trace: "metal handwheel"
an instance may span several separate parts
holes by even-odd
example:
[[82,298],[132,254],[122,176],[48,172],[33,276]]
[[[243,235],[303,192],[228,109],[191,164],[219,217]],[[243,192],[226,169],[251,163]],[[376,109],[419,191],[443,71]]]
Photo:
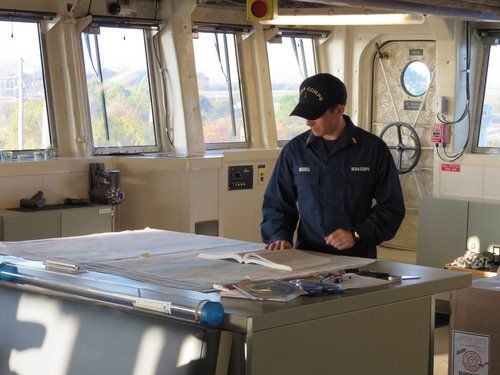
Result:
[[408,124],[403,122],[397,121],[386,126],[381,132],[379,136],[387,145],[390,150],[395,162],[399,174],[409,173],[417,164],[419,160],[421,152],[421,147],[419,137],[414,128]]

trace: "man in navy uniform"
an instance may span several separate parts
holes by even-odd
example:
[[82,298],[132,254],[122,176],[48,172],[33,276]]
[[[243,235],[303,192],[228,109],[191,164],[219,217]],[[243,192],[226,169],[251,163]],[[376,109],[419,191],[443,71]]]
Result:
[[347,97],[346,87],[339,79],[330,74],[322,73],[308,78],[300,85],[299,102],[291,114],[306,119],[306,124],[310,129],[289,141],[282,150],[264,196],[261,235],[269,250],[279,250],[292,248],[293,235],[297,227],[297,241],[294,248],[343,255],[377,258],[376,246],[394,237],[405,215],[404,201],[397,171],[388,147],[380,138],[355,126],[348,116],[344,114]]

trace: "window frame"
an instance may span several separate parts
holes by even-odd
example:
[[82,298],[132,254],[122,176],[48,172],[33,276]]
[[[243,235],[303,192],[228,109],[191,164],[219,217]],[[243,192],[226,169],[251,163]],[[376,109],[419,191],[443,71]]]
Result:
[[[42,21],[47,20],[52,20],[56,15],[55,13],[41,12],[26,12],[20,11],[14,14],[11,14],[7,11],[6,15],[0,14],[0,21],[22,23],[31,23],[36,24],[38,35],[38,41],[40,52],[40,64],[43,80],[45,105],[47,112],[47,119],[50,143],[49,146],[58,147],[56,128],[54,118],[54,110],[52,98],[52,90],[50,82],[50,72],[46,49],[46,45],[45,34],[42,29]],[[35,149],[11,150],[4,150],[7,151],[12,151],[15,158],[18,155],[28,155],[28,160],[33,159],[32,151],[43,151],[43,148],[37,148]]]
[[44,87],[46,98],[47,113],[49,130],[49,134],[51,145],[57,149],[58,147],[57,131],[55,123],[55,116],[52,98],[53,96],[53,90],[51,84],[51,79],[48,59],[46,51],[46,43],[45,34],[42,29],[41,21],[38,21],[39,35],[41,53],[42,67],[42,71],[44,75]]
[[[279,29],[276,35],[280,37],[293,38],[310,39],[312,40],[314,68],[318,75],[318,40],[321,38],[326,38],[330,35],[329,31],[302,30],[284,29]],[[278,147],[284,147],[291,139],[285,140],[278,138],[278,134],[276,132],[276,138]],[[269,55],[267,45],[270,41],[266,41],[266,55],[269,72],[270,82],[271,80],[271,72],[269,68]],[[276,117],[274,125],[276,129]],[[272,93],[272,82],[271,84],[271,95]],[[297,93],[299,89],[297,86]],[[307,131],[306,127],[304,131]]]
[[[238,84],[240,92],[242,111],[242,116],[243,126],[246,142],[218,142],[210,143],[204,142],[205,148],[207,150],[222,150],[227,149],[250,148],[250,130],[248,125],[247,127],[246,116],[246,103],[241,74],[240,53],[238,39],[240,33],[249,30],[248,27],[236,25],[225,25],[219,24],[217,25],[205,24],[200,23],[195,25],[194,33],[229,34],[234,35],[234,46],[235,52],[236,70],[238,74]],[[226,54],[226,60],[223,62],[227,63],[228,56]],[[234,107],[230,110],[232,110],[234,117]],[[199,86],[198,88],[198,94],[199,92]],[[203,126],[203,120],[202,122],[202,128]]]
[[[158,111],[158,99],[156,83],[153,76],[154,66],[153,36],[149,30],[155,26],[149,25],[139,26],[133,25],[109,23],[104,20],[102,23],[93,23],[92,26],[119,29],[138,29],[142,30],[146,57],[146,65],[151,102],[150,102],[152,114],[154,134],[155,135],[156,145],[130,146],[95,146],[93,135],[92,123],[87,127],[89,135],[89,142],[93,155],[121,155],[158,152],[162,152],[162,134],[160,124],[160,117]],[[91,119],[89,96],[87,88],[87,81],[85,67],[85,47],[82,42],[82,38],[80,36],[79,41],[82,54],[82,65],[85,73],[83,78],[84,82],[85,92],[87,100],[86,104],[88,113],[88,118]],[[91,36],[97,37],[96,34],[90,33]],[[85,33],[82,30],[82,35]]]
[[482,38],[484,52],[481,67],[481,71],[479,84],[478,97],[475,113],[475,122],[473,138],[472,153],[485,154],[500,154],[500,147],[489,147],[479,146],[479,140],[482,123],[482,117],[485,94],[486,94],[486,86],[488,75],[488,70],[490,59],[491,50],[492,46],[499,45],[498,42],[500,35],[495,36],[486,36]]

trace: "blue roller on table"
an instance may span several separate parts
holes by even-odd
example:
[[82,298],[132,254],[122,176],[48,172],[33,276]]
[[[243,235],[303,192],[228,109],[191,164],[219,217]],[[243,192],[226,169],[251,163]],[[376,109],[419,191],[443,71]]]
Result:
[[207,301],[202,307],[200,312],[199,317],[200,322],[208,325],[214,327],[218,327],[222,324],[224,316],[224,308],[219,302]]
[[[105,290],[86,287],[84,288],[58,281],[46,280],[30,275],[19,272],[19,266],[6,262],[0,263],[0,281],[21,284],[30,284],[60,290],[72,292],[77,295],[91,296],[96,299],[115,299],[121,302],[127,302],[140,308],[164,313],[176,318],[181,318],[186,319],[186,315],[193,321],[202,323],[212,327],[218,327],[222,324],[224,317],[224,307],[218,302],[206,300],[200,301],[195,308],[175,304],[165,301],[145,299],[118,293],[110,292]],[[142,302],[139,306],[138,299]]]
[[18,274],[18,269],[16,266],[6,263],[1,263],[0,266],[0,280],[10,282],[15,282],[17,277],[10,274]]

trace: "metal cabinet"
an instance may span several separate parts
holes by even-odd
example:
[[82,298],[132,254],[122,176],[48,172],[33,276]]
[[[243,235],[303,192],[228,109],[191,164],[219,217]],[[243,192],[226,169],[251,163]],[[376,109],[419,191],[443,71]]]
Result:
[[427,266],[442,268],[448,263],[465,253],[467,238],[467,233],[469,201],[427,197],[423,197],[420,201],[420,208],[418,234],[417,259],[417,264]]
[[500,252],[500,207],[499,203],[466,201],[441,198],[425,197],[420,200],[420,211],[418,235],[418,241],[417,264],[426,266],[441,267],[464,254],[467,249],[482,252]]
[[40,211],[23,212],[7,210],[0,210],[0,240],[5,241],[15,241],[74,236],[96,233],[110,232],[112,229],[112,212],[110,206],[98,205],[91,206],[64,208]]
[[77,236],[95,233],[112,232],[112,214],[111,207],[105,206],[95,206],[82,209],[61,210],[61,237]]
[[[442,268],[464,254],[467,249],[483,252],[489,251],[498,253],[500,249],[500,204],[494,203],[429,197],[425,197],[420,199],[420,209],[418,235],[417,265],[429,266]],[[436,311],[450,314],[450,293],[442,293],[436,296]]]

